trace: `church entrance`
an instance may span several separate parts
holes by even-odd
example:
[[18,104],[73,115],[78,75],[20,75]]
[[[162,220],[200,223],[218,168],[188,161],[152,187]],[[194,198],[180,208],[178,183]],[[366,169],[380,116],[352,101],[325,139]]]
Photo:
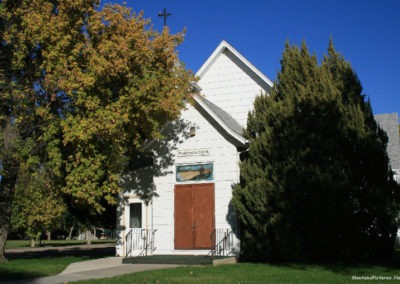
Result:
[[203,184],[195,184],[175,185],[175,214],[174,218],[175,222],[175,227],[174,231],[175,237],[175,249],[211,249],[213,246],[211,235],[215,229],[214,214],[215,207],[214,196],[214,183],[205,183]]

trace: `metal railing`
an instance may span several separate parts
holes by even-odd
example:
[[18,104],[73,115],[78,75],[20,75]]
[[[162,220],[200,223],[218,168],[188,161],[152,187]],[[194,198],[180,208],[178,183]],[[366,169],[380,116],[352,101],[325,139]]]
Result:
[[131,255],[132,249],[132,242],[133,234],[133,230],[131,229],[125,237],[126,251],[125,256],[127,256],[127,257]]
[[215,229],[210,236],[213,244],[216,244],[213,248],[209,253],[213,259],[214,256],[228,256],[232,253],[234,248],[233,239],[233,231],[229,229]]
[[153,253],[152,252],[156,249],[155,244],[155,234],[157,230],[137,228],[132,228],[127,234],[125,238],[126,248],[126,252],[125,257],[135,256],[146,256]]
[[155,245],[155,234],[157,230],[153,230],[150,229],[146,230],[146,234],[147,238],[146,237],[146,242],[144,242],[144,247],[141,253],[139,254],[142,255],[147,256],[150,251],[150,253],[151,255],[156,248]]

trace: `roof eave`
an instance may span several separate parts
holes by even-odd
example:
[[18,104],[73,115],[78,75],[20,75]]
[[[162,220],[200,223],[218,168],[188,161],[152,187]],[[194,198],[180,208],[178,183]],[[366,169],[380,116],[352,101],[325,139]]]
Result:
[[219,117],[197,96],[199,95],[194,95],[193,97],[196,102],[225,130],[233,139],[239,143],[240,144],[236,146],[239,146],[246,147],[248,144],[248,140],[243,137],[234,131]]

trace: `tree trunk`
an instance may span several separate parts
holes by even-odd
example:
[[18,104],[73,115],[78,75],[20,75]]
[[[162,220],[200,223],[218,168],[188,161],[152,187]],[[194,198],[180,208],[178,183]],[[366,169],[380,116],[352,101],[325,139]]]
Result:
[[[7,239],[8,231],[8,223],[7,225],[1,220],[0,222],[1,223],[0,226],[0,263],[7,262],[7,258],[4,256],[4,252]],[[2,218],[1,216],[0,219],[3,219]]]
[[70,231],[69,229],[68,239],[71,240],[72,240],[72,235],[74,228],[74,226],[71,226]]
[[91,233],[90,229],[86,229],[86,237],[87,245],[91,245]]
[[6,263],[7,259],[4,255],[5,247],[9,230],[11,218],[12,207],[12,203],[14,190],[13,190],[16,182],[17,176],[17,171],[14,167],[6,168],[13,162],[8,161],[3,163],[3,169],[9,169],[11,170],[2,172],[5,173],[2,177],[0,184],[0,263],[5,261]]
[[2,130],[3,134],[2,144],[0,146],[0,154],[1,166],[3,170],[1,174],[0,189],[0,263],[8,261],[4,255],[5,247],[9,230],[11,220],[12,204],[14,194],[14,190],[18,175],[19,163],[15,156],[17,142],[19,137],[17,132],[10,121],[12,119],[8,119],[6,124]]

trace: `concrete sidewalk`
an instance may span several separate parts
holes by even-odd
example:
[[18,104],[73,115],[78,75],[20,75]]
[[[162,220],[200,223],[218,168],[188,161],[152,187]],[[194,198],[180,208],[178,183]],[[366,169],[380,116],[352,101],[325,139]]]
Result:
[[7,282],[0,282],[2,284],[10,284],[14,283],[23,284],[52,284],[65,283],[82,280],[106,278],[115,276],[142,271],[170,268],[174,268],[181,265],[167,264],[122,264],[122,257],[108,257],[99,259],[80,262],[70,264],[65,270],[58,275],[40,278]]

